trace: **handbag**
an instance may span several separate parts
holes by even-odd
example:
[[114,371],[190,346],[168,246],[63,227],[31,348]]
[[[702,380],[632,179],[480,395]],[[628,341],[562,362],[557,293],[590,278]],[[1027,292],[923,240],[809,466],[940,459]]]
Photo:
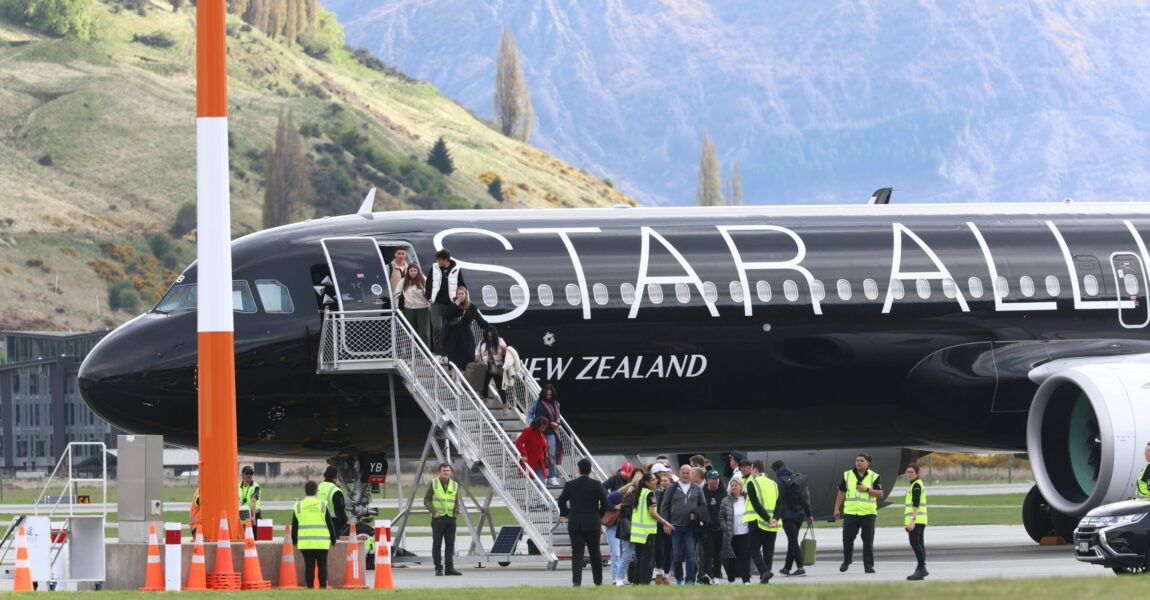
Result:
[[619,518],[620,512],[619,508],[618,509],[606,511],[602,517],[601,524],[605,527],[610,527],[615,525]]
[[[803,566],[807,566],[814,565],[816,561],[817,543],[815,537],[813,524],[809,523],[800,544],[802,563]],[[810,538],[807,538],[807,533],[810,533]]]

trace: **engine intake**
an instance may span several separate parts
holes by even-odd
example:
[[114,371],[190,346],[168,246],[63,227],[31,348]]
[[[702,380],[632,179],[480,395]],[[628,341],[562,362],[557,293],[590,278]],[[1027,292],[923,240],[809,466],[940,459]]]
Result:
[[1150,369],[1143,358],[1138,360],[1088,364],[1057,370],[1041,384],[1030,407],[1027,425],[1027,448],[1039,490],[1052,508],[1065,514],[1079,516],[1097,506],[1129,497],[1134,493],[1134,483],[1143,469],[1142,445],[1150,441]]

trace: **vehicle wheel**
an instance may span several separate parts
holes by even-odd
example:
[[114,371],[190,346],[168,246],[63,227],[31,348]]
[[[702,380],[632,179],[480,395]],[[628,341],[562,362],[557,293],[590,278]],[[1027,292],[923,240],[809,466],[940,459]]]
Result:
[[1036,486],[1032,486],[1027,494],[1022,507],[1022,515],[1024,527],[1027,533],[1035,542],[1039,542],[1042,538],[1055,533],[1052,518],[1053,511]]
[[498,562],[497,564],[502,567],[507,567],[512,563],[508,562]]
[[1051,509],[1050,515],[1054,532],[1061,537],[1065,541],[1072,544],[1074,540],[1074,532],[1082,517],[1067,515]]

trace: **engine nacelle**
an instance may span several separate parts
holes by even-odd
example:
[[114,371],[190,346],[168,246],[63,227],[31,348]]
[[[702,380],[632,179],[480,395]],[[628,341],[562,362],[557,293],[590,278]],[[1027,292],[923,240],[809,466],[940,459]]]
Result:
[[1142,360],[1112,360],[1104,363],[1084,364],[1054,371],[1040,386],[1030,407],[1027,425],[1027,445],[1029,457],[1039,489],[1052,508],[1065,514],[1079,516],[1097,506],[1129,497],[1135,493],[1134,485],[1144,464],[1142,448],[1150,439],[1150,366]]

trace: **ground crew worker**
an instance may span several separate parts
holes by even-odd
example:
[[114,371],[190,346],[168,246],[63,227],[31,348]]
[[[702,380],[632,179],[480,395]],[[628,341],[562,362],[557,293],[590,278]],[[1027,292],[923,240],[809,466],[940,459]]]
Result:
[[928,574],[925,565],[924,531],[928,522],[928,514],[927,499],[924,483],[919,476],[919,466],[913,463],[907,466],[905,473],[909,485],[904,501],[904,525],[908,533],[910,545],[916,556],[917,566],[913,574],[907,577],[908,580],[923,580]]
[[344,494],[342,490],[335,481],[339,470],[334,466],[329,465],[324,472],[324,481],[319,483],[317,497],[324,501],[333,520],[337,535],[344,535],[348,524]]
[[871,456],[861,452],[856,456],[854,469],[845,471],[835,500],[834,519],[840,519],[845,512],[843,531],[843,544],[844,558],[839,570],[844,573],[852,562],[854,540],[862,530],[864,569],[866,573],[874,573],[873,541],[878,500],[884,495],[879,474],[870,470]]
[[189,527],[193,538],[202,525],[200,491],[200,487],[197,487],[194,494],[190,507]]
[[1150,499],[1150,442],[1144,448],[1144,459],[1148,462],[1144,468],[1140,477],[1136,484],[1137,497],[1141,499]]
[[292,536],[293,545],[300,550],[304,560],[304,577],[307,588],[312,588],[316,578],[313,574],[318,570],[319,589],[326,589],[328,577],[327,569],[329,548],[336,542],[336,535],[330,515],[324,502],[316,497],[318,486],[314,481],[309,481],[304,485],[305,498],[295,503],[293,507]]
[[425,507],[432,513],[431,523],[433,536],[432,550],[436,576],[458,576],[463,574],[453,568],[454,550],[456,531],[456,518],[460,510],[460,500],[458,492],[458,483],[451,479],[452,471],[450,464],[443,463],[439,464],[439,476],[431,481],[424,498]]
[[631,515],[631,531],[629,540],[633,544],[636,568],[635,577],[632,583],[638,585],[646,585],[650,583],[653,574],[654,540],[651,536],[656,533],[657,523],[674,532],[675,527],[659,515],[654,492],[658,479],[654,473],[649,472],[643,475]]
[[253,519],[253,524],[260,519],[260,488],[259,484],[253,481],[254,469],[250,466],[244,466],[241,472],[242,479],[239,486],[240,519],[249,518]]
[[743,481],[747,491],[744,503],[745,509],[743,522],[749,523],[750,547],[750,555],[759,573],[760,583],[765,584],[773,577],[772,567],[775,542],[780,526],[775,514],[778,509],[779,499],[778,487],[774,480],[766,476],[764,472],[766,468],[764,461],[756,460],[752,463],[751,476]]

